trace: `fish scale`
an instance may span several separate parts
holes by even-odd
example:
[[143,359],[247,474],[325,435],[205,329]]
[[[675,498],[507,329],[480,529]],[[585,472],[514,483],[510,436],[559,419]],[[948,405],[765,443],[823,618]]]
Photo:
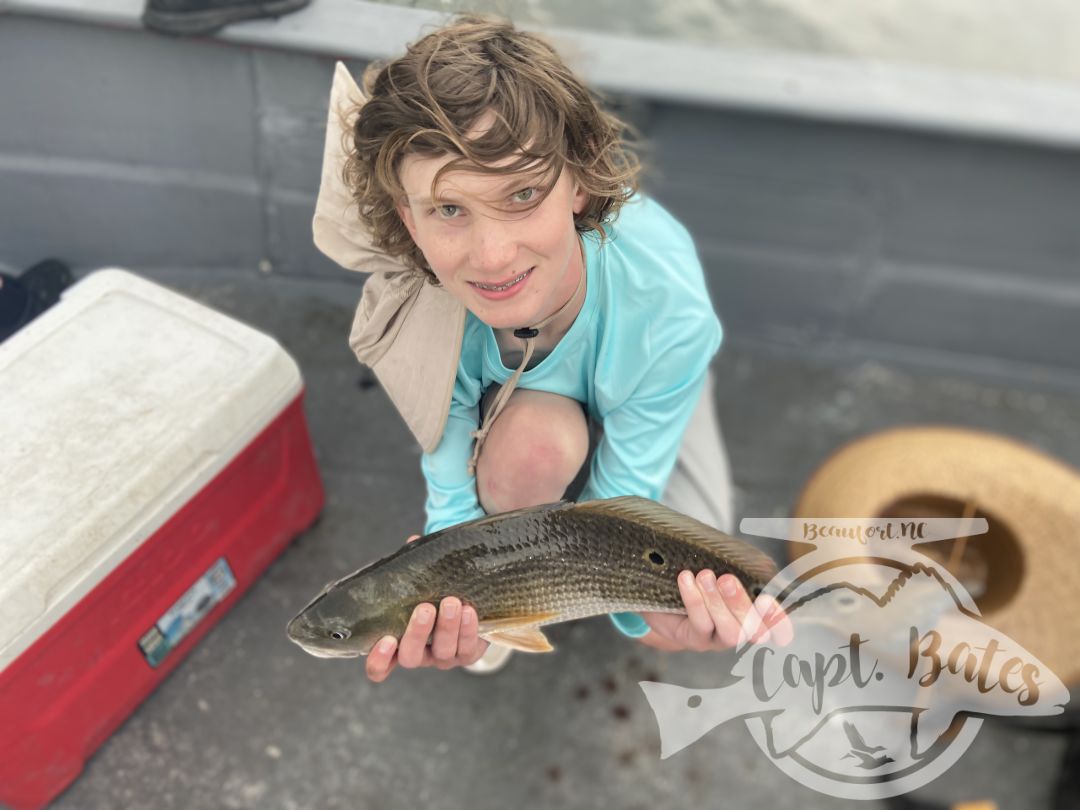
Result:
[[433,533],[327,587],[288,626],[289,637],[314,655],[347,656],[366,654],[378,639],[386,634],[401,636],[416,605],[454,595],[475,608],[483,637],[506,644],[546,644],[542,637],[521,637],[519,632],[549,624],[613,612],[632,611],[685,612],[677,585],[677,574],[684,569],[733,573],[749,591],[763,587],[776,571],[771,559],[753,547],[651,500],[627,497],[576,504],[564,502],[493,515]]

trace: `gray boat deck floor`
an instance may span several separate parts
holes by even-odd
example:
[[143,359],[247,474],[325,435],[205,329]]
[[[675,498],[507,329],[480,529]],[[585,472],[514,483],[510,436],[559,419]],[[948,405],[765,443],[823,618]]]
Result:
[[[345,341],[359,287],[245,273],[157,272],[151,277],[276,336],[299,363],[307,381],[306,410],[328,495],[321,521],[289,547],[253,588],[89,762],[81,778],[53,805],[59,810],[104,810],[108,808],[469,808],[838,807],[847,803],[814,792],[786,778],[761,754],[743,725],[729,722],[668,761],[660,761],[656,723],[636,681],[647,679],[707,685],[724,660],[719,655],[658,653],[619,636],[603,617],[550,628],[556,654],[515,657],[497,677],[479,678],[460,672],[397,672],[381,686],[366,681],[360,661],[319,660],[302,653],[285,638],[284,624],[325,582],[392,550],[422,526],[423,492],[418,449],[384,393],[355,361]],[[1080,395],[874,363],[834,363],[738,344],[736,335],[716,360],[717,397],[738,487],[740,517],[789,515],[802,482],[835,447],[877,428],[906,423],[953,423],[1002,431],[1080,464]],[[1066,743],[1063,735],[987,721],[971,748],[949,772],[912,796],[934,804],[992,798],[1000,807],[1049,808]]]

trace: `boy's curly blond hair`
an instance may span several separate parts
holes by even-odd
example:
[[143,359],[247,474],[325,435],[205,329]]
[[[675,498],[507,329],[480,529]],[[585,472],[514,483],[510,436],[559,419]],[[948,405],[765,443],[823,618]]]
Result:
[[[583,83],[566,66],[549,43],[534,35],[518,30],[508,21],[475,15],[465,15],[409,46],[405,55],[388,63],[373,63],[363,72],[363,87],[368,99],[346,137],[344,178],[358,206],[360,218],[372,232],[374,246],[424,272],[433,283],[438,283],[395,208],[405,195],[398,173],[404,155],[458,156],[437,173],[432,191],[445,173],[458,169],[500,175],[525,171],[547,178],[539,186],[538,205],[565,167],[589,196],[584,210],[574,218],[579,234],[594,230],[604,237],[604,224],[613,220],[622,204],[637,191],[640,162],[625,140],[627,125],[614,115],[603,111]],[[465,136],[486,111],[492,115],[495,123],[482,133]]]

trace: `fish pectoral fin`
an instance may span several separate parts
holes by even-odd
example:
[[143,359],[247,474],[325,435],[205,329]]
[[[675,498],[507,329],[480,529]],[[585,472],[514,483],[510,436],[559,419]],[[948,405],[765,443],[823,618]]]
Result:
[[554,649],[542,631],[537,628],[519,628],[491,633],[481,636],[490,642],[523,652],[540,653],[553,651]]
[[489,642],[524,652],[541,653],[555,650],[537,625],[557,617],[556,612],[480,622],[479,635]]

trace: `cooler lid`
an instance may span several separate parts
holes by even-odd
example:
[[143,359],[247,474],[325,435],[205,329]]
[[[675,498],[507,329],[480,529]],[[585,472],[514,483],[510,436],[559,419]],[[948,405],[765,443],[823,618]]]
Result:
[[14,660],[220,471],[302,391],[299,368],[274,339],[201,304],[127,272],[109,268],[93,273],[67,291],[60,302],[0,346],[0,671]]

